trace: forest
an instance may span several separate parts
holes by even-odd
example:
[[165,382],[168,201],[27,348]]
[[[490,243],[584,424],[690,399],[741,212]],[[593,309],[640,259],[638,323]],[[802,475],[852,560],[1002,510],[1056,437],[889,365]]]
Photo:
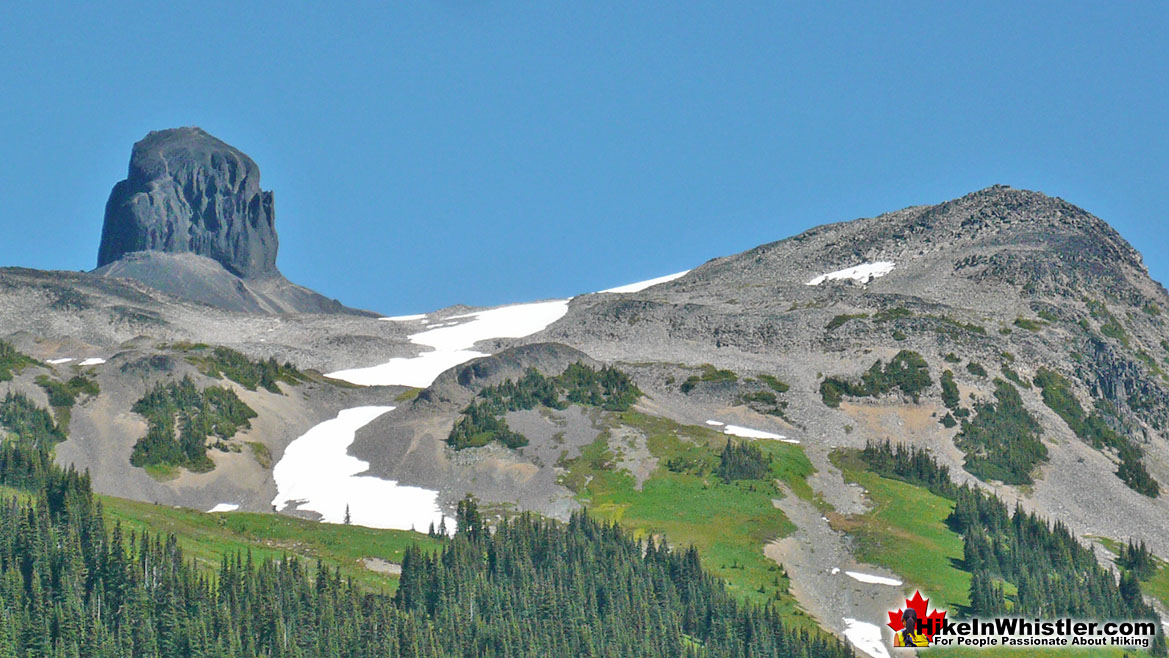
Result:
[[743,604],[729,594],[724,584],[703,569],[696,551],[633,538],[620,528],[577,513],[567,524],[525,515],[502,521],[490,532],[473,499],[458,505],[458,532],[435,553],[412,547],[403,559],[399,586],[395,594],[366,592],[321,563],[309,564],[293,556],[256,563],[248,553],[224,558],[213,576],[199,570],[181,551],[175,537],[125,532],[119,524],[110,527],[93,495],[88,476],[52,464],[51,441],[59,435],[45,411],[22,407],[20,412],[0,417],[9,435],[0,448],[0,480],[7,488],[0,496],[0,658],[317,658],[493,656],[666,656],[842,658],[853,654],[842,642],[824,634],[786,628],[773,609]]
[[955,438],[955,445],[966,454],[965,469],[985,481],[997,480],[1007,484],[1028,484],[1032,482],[1031,472],[1037,464],[1047,459],[1047,450],[1041,440],[1041,427],[1038,422],[1024,406],[1017,389],[1003,379],[995,379],[994,400],[983,400],[974,404],[974,416],[972,420],[962,419],[960,432]]
[[[926,487],[935,494],[956,501],[947,524],[963,537],[964,553],[962,568],[972,574],[969,613],[976,615],[1017,614],[1030,617],[1071,617],[1101,619],[1159,619],[1154,609],[1143,601],[1138,569],[1147,569],[1152,557],[1142,545],[1129,545],[1118,562],[1122,572],[1119,582],[1109,569],[1099,563],[1091,550],[1082,545],[1064,524],[1050,522],[1017,506],[1013,511],[998,497],[965,485],[954,485],[947,470],[924,449],[868,441],[860,456],[875,473]],[[1167,655],[1163,631],[1158,634],[1153,650],[1154,655]],[[1013,585],[1016,592],[1007,596],[1005,583]]]

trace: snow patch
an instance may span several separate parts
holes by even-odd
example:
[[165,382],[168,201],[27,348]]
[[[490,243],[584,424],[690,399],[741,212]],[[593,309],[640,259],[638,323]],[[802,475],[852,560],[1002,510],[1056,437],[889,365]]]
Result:
[[401,486],[395,481],[360,475],[368,470],[369,463],[347,454],[358,430],[394,408],[390,406],[364,406],[341,411],[336,418],[322,422],[291,443],[272,472],[279,493],[271,503],[280,512],[297,502],[297,509],[318,512],[326,522],[342,523],[348,510],[352,524],[370,527],[425,531],[432,521],[437,525],[443,517],[437,503],[438,492],[417,487]]
[[877,625],[850,618],[843,618],[845,625],[844,633],[849,642],[860,651],[874,658],[890,658],[882,637],[881,629]]
[[727,434],[748,438],[759,439],[770,439],[792,444],[799,444],[800,440],[786,438],[785,436],[751,428],[734,425],[724,425],[723,432]]
[[219,503],[209,510],[208,513],[212,513],[233,512],[239,509],[240,505],[232,503]]
[[488,354],[469,349],[480,341],[496,338],[521,338],[538,332],[567,314],[568,299],[513,305],[467,314],[452,316],[448,319],[472,318],[472,320],[452,326],[434,328],[409,336],[410,342],[433,349],[414,357],[396,358],[377,366],[344,370],[327,374],[327,376],[363,386],[384,385],[401,385],[415,387],[427,387],[445,370],[470,360]]
[[872,280],[886,275],[894,269],[895,263],[887,261],[880,261],[872,263],[867,263],[841,270],[820,275],[808,281],[806,285],[811,286],[819,285],[827,281],[851,279],[865,285]]
[[57,365],[69,362],[74,360],[74,358],[70,357],[69,358],[65,358],[51,359],[45,362],[51,365]]
[[412,315],[407,315],[384,317],[378,319],[385,321],[404,322],[420,320],[428,317],[428,314],[416,314]]
[[831,569],[831,575],[835,575],[839,573],[841,570],[837,567],[835,567]]
[[84,360],[79,363],[80,366],[91,366],[100,365],[106,363],[106,360],[102,358],[98,358],[89,358]]
[[639,292],[655,285],[671,281],[679,278],[687,274],[690,270],[680,272],[651,279],[639,282],[624,285],[600,291],[602,293],[630,293]]
[[715,420],[707,420],[705,424],[718,427],[724,426],[726,424],[725,423]]
[[899,580],[880,576],[851,571],[844,572],[852,578],[861,582],[872,584],[876,584],[892,586],[901,586],[903,583]]

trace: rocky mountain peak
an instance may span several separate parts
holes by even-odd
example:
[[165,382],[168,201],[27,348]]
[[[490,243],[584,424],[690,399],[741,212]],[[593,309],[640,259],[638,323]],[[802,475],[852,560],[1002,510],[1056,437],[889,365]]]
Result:
[[273,193],[261,190],[259,166],[247,155],[195,126],[151,132],[133,146],[127,178],[115,185],[107,203],[97,266],[108,265],[131,253],[145,251],[194,254],[210,258],[238,277],[253,279],[279,274],[275,264],[278,246],[274,223]]

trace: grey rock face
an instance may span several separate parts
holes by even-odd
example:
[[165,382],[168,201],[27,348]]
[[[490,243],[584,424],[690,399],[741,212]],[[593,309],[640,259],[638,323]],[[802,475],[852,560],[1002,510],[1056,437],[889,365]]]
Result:
[[190,127],[151,132],[133,148],[127,179],[116,184],[107,203],[98,260],[98,268],[113,262],[130,253],[142,251],[191,252],[218,261],[225,269],[243,278],[260,278],[278,273],[275,265],[278,246],[272,192],[261,190],[259,168],[249,156],[198,128]]

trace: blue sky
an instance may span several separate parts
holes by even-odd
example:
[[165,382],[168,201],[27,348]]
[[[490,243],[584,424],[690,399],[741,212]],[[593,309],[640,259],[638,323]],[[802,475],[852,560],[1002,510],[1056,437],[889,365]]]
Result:
[[352,304],[389,313],[421,312],[456,303],[484,305],[572,295],[673,272],[822,224],[950,198],[999,182],[1061,196],[1110,222],[1143,253],[1154,278],[1169,282],[1169,84],[1169,11],[1164,3],[697,3],[505,3],[452,0],[432,3],[375,3],[314,9],[309,3],[117,3],[103,7],[7,3],[1,8],[0,127],[0,263],[57,270],[94,267],[104,205],[113,184],[125,176],[131,145],[152,129],[196,124],[251,155],[261,167],[264,188],[274,190],[281,247],[278,265],[290,279]]

